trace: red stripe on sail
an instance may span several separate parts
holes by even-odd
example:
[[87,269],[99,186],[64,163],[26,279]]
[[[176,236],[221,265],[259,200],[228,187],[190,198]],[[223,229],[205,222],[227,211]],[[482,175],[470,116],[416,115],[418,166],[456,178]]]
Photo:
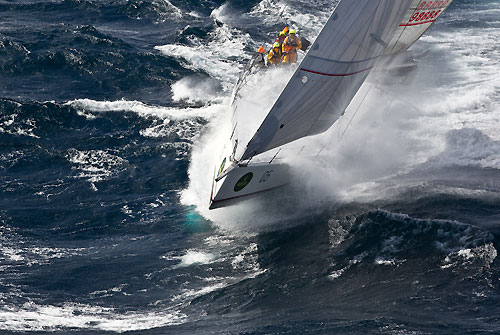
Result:
[[408,26],[412,26],[424,24],[433,22],[437,19],[432,19],[434,20],[431,20],[420,22],[415,23],[401,24],[398,26],[404,26],[404,27]]
[[373,66],[356,72],[343,74],[329,74],[315,71],[309,70],[302,68],[299,70],[311,73],[325,76],[336,77],[342,77],[349,76],[361,73],[369,70],[373,68]]

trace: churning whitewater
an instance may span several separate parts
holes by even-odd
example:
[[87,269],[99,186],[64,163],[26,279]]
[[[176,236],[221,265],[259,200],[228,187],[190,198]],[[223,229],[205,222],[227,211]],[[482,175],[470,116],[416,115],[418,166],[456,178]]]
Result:
[[[435,24],[410,50],[415,63],[410,70],[372,72],[341,119],[325,133],[302,139],[283,148],[293,179],[288,186],[227,208],[208,211],[213,173],[231,125],[229,109],[233,87],[254,51],[262,44],[267,50],[285,24],[313,42],[338,2],[334,1],[257,0],[253,1],[79,0],[23,1],[0,1],[0,51],[0,334],[285,334],[471,334],[500,332],[500,265],[497,253],[500,247],[500,77],[500,0],[455,0]],[[260,84],[245,93],[243,108],[251,137],[293,72],[289,69],[276,69],[258,78]]]

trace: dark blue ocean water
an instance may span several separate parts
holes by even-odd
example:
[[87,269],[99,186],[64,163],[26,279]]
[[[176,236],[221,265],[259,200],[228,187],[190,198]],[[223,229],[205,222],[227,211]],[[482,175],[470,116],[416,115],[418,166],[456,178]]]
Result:
[[[377,105],[369,107],[377,117],[356,141],[356,126],[327,161],[334,162],[327,172],[345,177],[305,183],[304,189],[288,188],[285,210],[281,193],[266,195],[266,205],[252,209],[207,212],[208,196],[195,186],[205,177],[210,180],[213,169],[191,153],[202,151],[219,117],[227,108],[229,92],[249,54],[288,23],[312,39],[334,6],[331,2],[206,0],[66,0],[60,1],[0,0],[0,334],[105,334],[110,333],[159,334],[500,334],[500,135],[500,103],[499,58],[500,2],[496,0],[456,0],[414,49],[424,53],[412,83],[380,86],[399,93],[391,115],[377,115]],[[359,127],[374,114],[358,115]],[[382,133],[391,139],[377,141]]]

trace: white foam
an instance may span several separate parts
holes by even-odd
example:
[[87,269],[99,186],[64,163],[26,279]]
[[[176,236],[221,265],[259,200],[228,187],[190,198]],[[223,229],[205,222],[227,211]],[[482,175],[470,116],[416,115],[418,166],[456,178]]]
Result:
[[500,168],[500,141],[494,141],[477,129],[471,128],[463,128],[459,130],[450,131],[447,137],[447,144],[446,149],[443,153],[431,160],[433,164],[468,166],[479,166],[485,168]]
[[[148,2],[148,5],[152,11],[156,14],[156,18],[154,23],[157,23],[169,21],[177,21],[183,18],[183,14],[182,10],[175,6],[168,0],[153,0]],[[134,16],[134,18],[140,19],[142,15],[139,10]],[[136,5],[133,6],[137,9]],[[133,12],[129,13],[132,14]]]
[[293,3],[274,0],[263,0],[256,5],[248,15],[257,18],[270,25],[274,25],[278,22],[282,22],[283,26],[288,25],[293,29],[298,30],[298,33],[306,36],[309,40],[313,41],[320,31],[337,5],[339,1],[326,1],[320,0],[315,2],[313,6],[309,7],[304,2],[298,2],[301,8],[295,7]]
[[[428,141],[415,134],[415,125],[420,117],[419,111],[411,109],[411,104],[399,100],[396,93],[384,92],[371,83],[362,88],[347,111],[344,117],[326,133],[315,137],[303,139],[294,144],[297,149],[303,147],[303,156],[291,156],[288,160],[291,165],[295,167],[294,172],[301,185],[305,185],[306,198],[313,204],[320,199],[341,199],[348,202],[361,195],[365,197],[370,193],[378,197],[383,196],[380,192],[368,192],[379,185],[374,180],[399,173],[425,161],[427,157],[440,151],[443,144],[435,139]],[[360,109],[355,108],[360,101],[364,102]]]
[[193,250],[188,250],[186,254],[183,256],[177,257],[179,258],[181,262],[175,267],[186,267],[199,264],[208,264],[213,262],[216,258],[216,256],[210,253],[206,253],[201,251]]
[[377,265],[394,266],[396,265],[396,261],[393,259],[385,259],[381,257],[377,257],[375,260],[375,264]]
[[172,299],[174,301],[181,299],[190,298],[190,299],[208,294],[217,290],[219,290],[227,286],[227,284],[222,282],[223,283],[219,283],[212,285],[207,286],[197,290],[186,290],[181,294],[177,296]]
[[13,261],[17,262],[22,261],[25,259],[21,254],[21,250],[15,248],[3,246],[0,250],[4,256],[5,257],[10,260]]
[[489,268],[494,261],[498,257],[498,252],[492,243],[487,243],[476,247],[466,248],[461,248],[458,250],[450,252],[445,258],[442,263],[443,263],[442,268],[461,267],[465,265],[470,264],[477,261],[483,263],[484,268]]
[[220,61],[220,58],[208,51],[203,47],[200,46],[194,47],[179,45],[164,45],[155,47],[156,49],[169,56],[182,59],[185,61],[184,65],[188,68],[195,70],[202,70],[210,75],[223,81],[224,82],[232,82],[233,79],[239,71],[230,63]]
[[134,112],[143,117],[155,116],[157,117],[177,120],[192,119],[190,118],[201,117],[209,119],[219,110],[211,106],[206,106],[199,108],[179,108],[169,107],[151,106],[138,101],[128,101],[124,100],[114,101],[97,101],[89,99],[77,99],[66,103],[65,105],[69,105],[77,109],[80,109],[86,112],[124,112]]
[[171,120],[167,119],[164,119],[161,123],[145,129],[140,130],[140,134],[145,137],[149,137],[153,138],[164,137],[170,135],[171,131],[169,125],[171,124]]
[[121,293],[124,295],[129,295],[124,292],[123,291],[124,288],[128,286],[128,284],[121,284],[121,285],[104,290],[98,290],[90,293],[91,296],[100,298],[113,296],[116,293]]
[[163,2],[167,5],[170,12],[174,17],[178,18],[182,18],[183,14],[183,13],[179,8],[174,5],[168,0],[160,0]]
[[5,127],[9,127],[10,126],[14,123],[17,116],[17,114],[12,114],[11,113],[10,118],[9,118],[2,123],[1,125]]
[[82,329],[121,332],[143,330],[178,324],[182,323],[187,317],[180,312],[171,310],[147,312],[131,312],[121,313],[111,308],[96,307],[87,305],[77,304],[65,304],[61,306],[41,305],[33,303],[25,303],[22,307],[8,306],[4,306],[0,307],[0,321],[3,329],[14,331],[58,331],[68,329]]
[[7,227],[3,227],[0,230],[0,239],[1,243],[0,250],[0,261],[10,263],[6,267],[22,265],[29,266],[47,264],[54,259],[68,258],[82,254],[86,250],[82,248],[62,248],[43,246],[39,245],[33,241],[26,240],[16,233],[15,229]]
[[346,269],[347,268],[342,268],[344,269],[337,270],[332,272],[328,277],[333,280],[334,279],[336,279],[342,276],[342,275]]
[[34,133],[36,127],[36,123],[34,119],[20,119],[18,114],[14,114],[9,115],[7,119],[0,123],[0,133],[4,133],[16,135],[27,136],[35,138],[41,138]]
[[199,102],[204,103],[215,102],[222,103],[222,98],[218,94],[219,84],[214,80],[209,78],[207,79],[202,79],[197,76],[189,76],[191,77],[186,77],[173,84],[171,88],[173,93],[173,101],[185,101],[189,103],[195,103]]
[[70,149],[66,155],[67,159],[76,166],[72,167],[80,171],[77,177],[87,179],[92,183],[98,182],[109,178],[126,169],[128,161],[118,156],[114,155],[102,150],[95,150],[81,151],[74,149]]
[[253,271],[258,272],[261,270],[258,262],[257,255],[258,247],[256,243],[251,243],[247,248],[233,258],[231,264],[234,269],[240,269],[242,268]]
[[195,38],[191,41],[192,45],[187,46],[183,45],[170,44],[154,47],[167,56],[173,57],[182,61],[184,66],[196,71],[203,71],[207,73],[213,78],[218,79],[226,90],[230,91],[239,73],[242,69],[239,64],[234,62],[233,59],[248,58],[243,51],[246,44],[250,43],[250,36],[226,25],[222,25],[221,27],[217,27],[214,32],[210,33],[208,39],[202,40]]
[[230,246],[234,243],[233,239],[226,235],[214,235],[208,237],[204,239],[204,243],[208,246],[213,248],[214,247],[218,247],[223,246],[225,247]]

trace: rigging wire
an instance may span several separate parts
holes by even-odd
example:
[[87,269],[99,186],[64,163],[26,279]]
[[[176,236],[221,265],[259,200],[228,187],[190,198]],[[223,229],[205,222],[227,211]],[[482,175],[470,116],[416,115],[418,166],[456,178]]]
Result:
[[[352,116],[341,135],[340,136],[339,141],[341,141],[349,128],[352,124],[352,122],[356,116],[364,102],[369,93],[372,89],[374,86],[375,85],[370,85],[369,89],[366,92],[362,100],[355,111]],[[340,132],[340,129],[339,130]]]

